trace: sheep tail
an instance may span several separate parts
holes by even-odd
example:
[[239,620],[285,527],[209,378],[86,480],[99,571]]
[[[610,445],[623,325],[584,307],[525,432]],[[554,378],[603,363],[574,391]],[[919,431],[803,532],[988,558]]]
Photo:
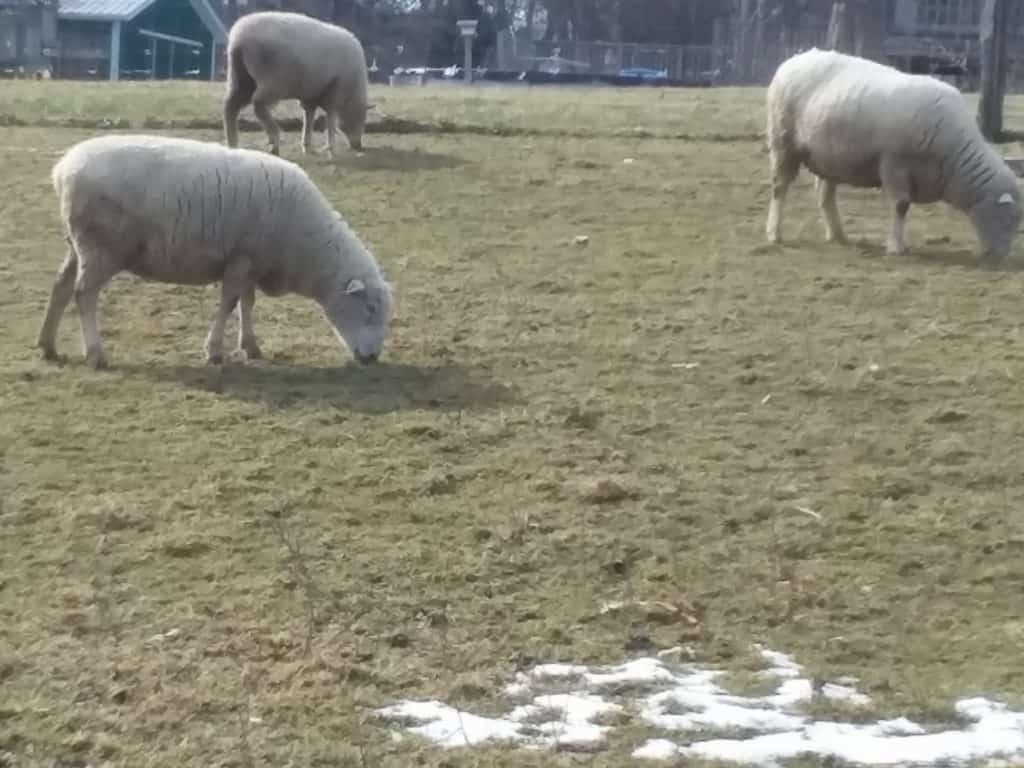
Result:
[[255,91],[256,83],[245,64],[243,55],[242,46],[233,41],[228,47],[227,56],[227,78],[229,98],[236,102],[247,103]]

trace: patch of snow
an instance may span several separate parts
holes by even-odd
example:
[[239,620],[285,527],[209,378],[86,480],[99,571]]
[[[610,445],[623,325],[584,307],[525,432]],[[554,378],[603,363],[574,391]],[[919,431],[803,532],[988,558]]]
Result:
[[924,728],[904,717],[879,721],[878,726],[878,733],[881,735],[919,735],[927,733]]
[[678,751],[680,755],[758,764],[809,754],[867,765],[927,765],[943,762],[976,760],[988,757],[1024,756],[1024,714],[1008,715],[997,705],[985,701],[974,713],[981,719],[967,729],[927,734],[900,736],[889,735],[878,725],[858,725],[830,722],[810,723],[798,730],[741,740],[714,740],[695,743]]
[[[445,747],[473,746],[488,742],[512,741],[536,747],[564,744],[588,744],[602,740],[609,728],[591,722],[595,717],[623,709],[620,705],[608,702],[597,695],[583,694],[540,695],[534,698],[533,703],[516,707],[507,718],[488,718],[457,710],[437,701],[408,701],[378,710],[379,715],[388,719],[410,719],[420,724],[407,730]],[[529,724],[530,718],[550,713],[551,719]],[[541,735],[532,734],[533,729]]]
[[606,672],[584,672],[583,678],[592,685],[598,686],[628,683],[650,683],[668,681],[672,681],[675,676],[666,668],[661,660],[656,658],[640,658],[612,668]]
[[520,738],[520,725],[507,720],[481,717],[457,710],[437,701],[407,701],[378,711],[385,718],[406,718],[422,723],[408,730],[444,747],[472,746],[494,741],[514,741]]
[[529,683],[525,681],[517,681],[517,682],[506,685],[504,689],[506,695],[515,697],[528,693],[530,689]]
[[822,694],[829,699],[845,701],[855,705],[863,706],[870,703],[870,697],[857,691],[856,689],[850,686],[831,683],[826,683],[822,689]]
[[587,667],[579,665],[574,665],[558,663],[551,663],[538,666],[531,671],[531,676],[540,678],[549,677],[557,677],[578,676],[584,674],[588,671]]
[[676,659],[681,658],[684,654],[693,657],[695,652],[688,646],[675,646],[670,648],[664,649],[657,652],[657,657],[662,660],[676,658]]
[[159,633],[148,638],[147,643],[156,643],[176,638],[181,634],[181,630],[178,628],[173,628],[163,633]]
[[603,739],[609,727],[592,724],[592,720],[604,714],[622,710],[620,705],[607,702],[599,696],[583,694],[557,694],[537,696],[533,704],[517,707],[510,715],[510,720],[521,723],[530,718],[546,712],[555,711],[557,719],[541,723],[536,726],[540,732],[550,737],[545,742],[561,744],[583,744],[597,742]]
[[766,673],[777,677],[799,677],[802,673],[800,666],[789,656],[784,653],[771,650],[756,646],[763,658],[770,662],[772,666]]
[[[668,730],[684,730],[689,731],[712,727],[745,729],[761,731],[789,730],[801,726],[802,718],[765,707],[749,706],[743,698],[704,692],[695,689],[684,683],[672,690],[654,695],[641,705],[640,716],[647,724]],[[673,704],[692,710],[682,714],[669,714]]]
[[779,708],[792,707],[800,703],[811,699],[813,695],[813,687],[810,680],[802,678],[787,679],[781,683],[775,694],[759,699],[772,707]]
[[[515,707],[507,717],[487,718],[459,711],[438,701],[404,702],[377,711],[383,718],[410,720],[417,724],[405,730],[445,747],[473,746],[487,742],[503,742],[533,749],[567,745],[592,745],[602,742],[614,727],[594,722],[605,715],[636,712],[641,722],[682,738],[651,738],[633,751],[633,758],[660,761],[691,757],[763,765],[798,756],[811,755],[865,765],[928,765],[969,760],[1024,758],[1024,714],[983,698],[965,699],[955,703],[957,714],[972,722],[967,728],[930,733],[922,726],[903,717],[866,724],[811,720],[799,707],[815,698],[815,688],[797,663],[786,654],[757,647],[770,666],[761,676],[776,680],[775,691],[765,696],[730,695],[715,682],[724,672],[691,664],[669,669],[659,658],[640,658],[616,666],[595,668],[569,664],[547,664],[519,674],[504,691],[513,696],[531,695],[535,684],[568,686],[571,690],[534,696],[529,703]],[[843,678],[838,682],[827,682],[816,691],[821,697],[857,706],[867,705],[871,699],[854,688],[855,679]],[[615,701],[602,694],[611,685],[637,683],[657,687],[654,692],[621,691]],[[728,729],[753,734],[745,738],[694,740],[706,729]]]
[[671,741],[664,739],[654,739],[647,742],[632,753],[632,757],[638,759],[669,760],[679,754],[679,747]]

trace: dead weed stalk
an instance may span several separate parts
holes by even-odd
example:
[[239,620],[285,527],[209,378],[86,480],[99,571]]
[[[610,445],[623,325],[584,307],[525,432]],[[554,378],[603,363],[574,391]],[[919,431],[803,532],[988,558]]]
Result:
[[306,614],[306,634],[304,642],[304,654],[311,655],[313,640],[320,625],[323,605],[332,602],[330,597],[319,587],[310,569],[307,558],[302,549],[298,535],[290,530],[282,510],[275,510],[270,513],[271,525],[288,553],[287,564],[292,577],[303,591]]

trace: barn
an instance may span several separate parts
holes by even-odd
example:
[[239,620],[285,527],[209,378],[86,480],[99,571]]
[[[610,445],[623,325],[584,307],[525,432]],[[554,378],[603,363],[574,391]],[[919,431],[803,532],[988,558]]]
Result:
[[48,69],[49,59],[55,49],[58,4],[56,0],[0,0],[0,77],[18,76],[22,73],[31,75]]
[[61,0],[58,21],[59,56],[57,63],[57,76],[66,78],[127,79],[215,79],[227,35],[227,29],[209,0]]

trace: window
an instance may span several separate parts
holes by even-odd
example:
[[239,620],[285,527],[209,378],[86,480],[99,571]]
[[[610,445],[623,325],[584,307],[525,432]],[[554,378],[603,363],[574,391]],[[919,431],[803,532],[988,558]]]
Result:
[[980,23],[982,0],[917,0],[917,24],[921,27],[959,29],[975,27]]

